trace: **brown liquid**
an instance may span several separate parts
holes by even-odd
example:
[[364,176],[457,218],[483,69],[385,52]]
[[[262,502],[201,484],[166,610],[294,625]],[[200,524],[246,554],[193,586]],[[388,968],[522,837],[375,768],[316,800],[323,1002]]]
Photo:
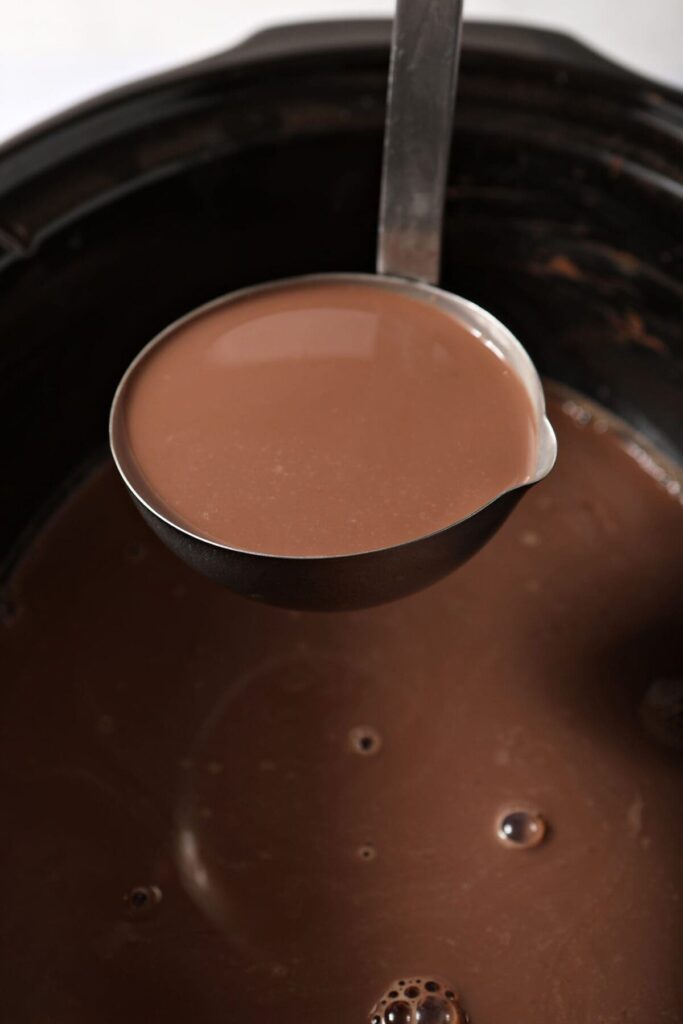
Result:
[[[241,600],[194,574],[164,549],[137,515],[112,467],[106,466],[79,490],[39,537],[12,581],[0,647],[3,692],[0,988],[4,1019],[13,1024],[188,1024],[309,1024],[363,1024],[396,980],[447,983],[474,1024],[665,1023],[681,1020],[681,858],[683,838],[681,755],[649,721],[675,679],[680,696],[683,556],[681,508],[620,447],[613,435],[577,425],[554,404],[550,412],[561,437],[558,467],[528,496],[485,550],[451,577],[417,596],[369,611],[326,616],[286,612]],[[543,841],[524,847],[530,824],[514,818],[515,848],[497,834],[507,811],[543,816]]]
[[126,387],[123,415],[124,468],[141,494],[172,521],[205,538],[246,550],[286,555],[336,555],[380,548],[411,540],[449,526],[530,477],[535,461],[534,415],[525,388],[504,361],[452,317],[425,302],[366,284],[302,284],[215,307],[178,327],[139,363]]

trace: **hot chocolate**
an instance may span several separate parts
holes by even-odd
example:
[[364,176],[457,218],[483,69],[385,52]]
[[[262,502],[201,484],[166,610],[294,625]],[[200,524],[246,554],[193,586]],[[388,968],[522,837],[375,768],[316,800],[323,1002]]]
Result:
[[193,573],[165,549],[137,515],[114,469],[107,464],[79,489],[39,536],[10,582],[0,636],[3,690],[0,988],[5,1018],[13,1024],[119,1024],[244,1022],[366,1024],[371,1019],[434,1020],[536,1024],[617,1021],[658,1024],[680,1019],[682,791],[680,712],[683,554],[681,501],[643,471],[644,453],[572,402],[554,403],[549,411],[560,436],[560,458],[553,474],[531,491],[490,544],[456,574],[417,596],[368,611],[326,616],[288,612],[244,601]]
[[409,541],[449,526],[531,477],[536,457],[535,416],[525,388],[491,341],[477,336],[433,303],[369,284],[305,282],[215,304],[180,323],[142,357],[124,383],[117,445],[128,480],[166,518],[203,538],[244,550],[295,556],[338,555],[382,548]]

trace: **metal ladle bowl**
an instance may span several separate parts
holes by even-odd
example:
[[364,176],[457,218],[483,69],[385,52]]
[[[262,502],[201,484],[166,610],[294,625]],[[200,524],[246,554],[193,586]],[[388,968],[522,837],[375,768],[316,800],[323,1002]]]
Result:
[[[114,397],[110,420],[110,444],[115,463],[141,514],[169,548],[193,568],[237,593],[279,606],[311,610],[345,610],[367,607],[402,597],[438,581],[475,553],[495,533],[527,488],[543,479],[554,466],[558,444],[546,416],[543,389],[537,373],[523,346],[495,317],[471,302],[437,288],[441,247],[441,229],[461,33],[462,0],[398,0],[392,43],[378,235],[377,274],[336,274],[316,275],[254,286],[215,300],[170,326],[149,343],[127,370]],[[140,359],[184,322],[216,306],[277,289],[316,281],[372,284],[436,306],[471,329],[483,344],[493,345],[510,365],[527,391],[535,416],[536,454],[532,478],[502,494],[472,514],[437,532],[391,547],[346,555],[324,556],[284,556],[241,550],[203,538],[176,524],[156,508],[154,497],[131,475],[122,422],[124,394],[129,377]]]

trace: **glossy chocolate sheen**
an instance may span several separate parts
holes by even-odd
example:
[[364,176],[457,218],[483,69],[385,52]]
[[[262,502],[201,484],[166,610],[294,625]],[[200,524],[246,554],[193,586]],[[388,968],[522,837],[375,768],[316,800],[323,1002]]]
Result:
[[530,478],[536,462],[535,414],[525,387],[492,341],[476,335],[432,302],[366,283],[304,281],[216,304],[182,321],[144,354],[122,386],[113,438],[125,474],[142,499],[167,519],[201,537],[239,549],[276,555],[317,556],[350,554],[393,546],[449,527]]
[[[561,443],[557,468],[522,503],[486,549],[453,576],[415,597],[370,611],[329,616],[285,612],[243,601],[187,570],[147,531],[112,467],[105,465],[75,493],[37,539],[11,581],[0,642],[3,681],[1,990],[4,1016],[14,1024],[133,1024],[306,1023],[363,1024],[399,978],[450,985],[473,1024],[611,1022],[662,1024],[681,1019],[681,747],[661,700],[680,687],[683,555],[681,503],[642,470],[648,459],[633,442],[627,452],[601,419],[588,424],[575,403],[549,407]],[[496,834],[504,822],[534,841],[516,849]]]

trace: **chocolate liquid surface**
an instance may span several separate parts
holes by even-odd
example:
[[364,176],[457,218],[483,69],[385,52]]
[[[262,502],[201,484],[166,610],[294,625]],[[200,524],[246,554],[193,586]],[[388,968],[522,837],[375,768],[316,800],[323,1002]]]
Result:
[[295,556],[336,555],[375,549],[413,540],[453,524],[530,477],[535,465],[535,417],[524,386],[500,355],[449,315],[429,303],[370,285],[313,283],[282,288],[213,307],[174,329],[138,363],[124,387],[120,439],[126,453],[122,466],[139,493],[171,521],[203,537],[245,550]]
[[[78,490],[37,539],[12,580],[0,640],[3,688],[2,954],[0,964],[3,1019],[14,1024],[263,1023],[361,1024],[396,979],[435,977],[449,981],[474,1024],[585,1024],[682,1021],[681,936],[681,754],[657,741],[643,723],[643,701],[681,680],[682,508],[623,451],[611,433],[580,425],[551,402],[560,453],[556,470],[527,495],[498,534],[472,561],[432,589],[384,608],[334,615],[291,613],[244,601],[193,573],[163,548],[136,513],[113,467],[106,465]],[[495,833],[503,815],[515,809],[542,816],[548,833],[529,849],[509,849]]]

